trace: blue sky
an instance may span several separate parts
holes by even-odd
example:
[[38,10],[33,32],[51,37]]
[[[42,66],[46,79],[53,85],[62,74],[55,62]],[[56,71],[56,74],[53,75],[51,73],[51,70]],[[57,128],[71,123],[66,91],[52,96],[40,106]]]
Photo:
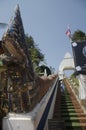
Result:
[[[75,30],[79,29],[85,32],[86,32],[86,0],[0,0],[0,22],[4,22],[9,23],[9,21],[14,11],[16,4],[19,4],[20,9],[24,27],[25,31],[25,33],[27,33],[33,37],[36,44],[37,44],[41,51],[45,56],[46,61],[48,66],[52,66],[57,72],[60,64],[60,63],[63,59],[64,55],[68,52],[70,52],[72,56],[72,50],[71,45],[69,39],[66,35],[65,33],[67,29],[67,25],[70,25],[70,27],[72,34]],[[0,36],[1,38],[5,30],[4,29],[0,29]]]

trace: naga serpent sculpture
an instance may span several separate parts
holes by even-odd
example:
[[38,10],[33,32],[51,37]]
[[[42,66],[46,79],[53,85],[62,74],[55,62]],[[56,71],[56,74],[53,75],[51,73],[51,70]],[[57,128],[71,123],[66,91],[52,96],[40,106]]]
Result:
[[[3,57],[2,55],[0,58],[3,64],[6,68],[6,70],[1,73],[0,72],[1,78],[1,80],[0,78],[2,84],[0,87],[0,94],[1,92],[0,99],[0,111],[2,114],[1,110],[4,110],[5,113],[7,113],[11,111],[16,112],[27,112],[31,110],[41,99],[45,94],[50,86],[51,82],[52,82],[52,78],[50,76],[47,80],[47,78],[42,78],[38,77],[35,75],[33,67],[28,49],[27,43],[26,43],[23,25],[20,13],[19,6],[17,5],[14,15],[11,19],[9,24],[8,25],[7,29],[2,38],[1,45],[1,49],[3,53]],[[53,76],[53,78],[54,80],[56,76]]]

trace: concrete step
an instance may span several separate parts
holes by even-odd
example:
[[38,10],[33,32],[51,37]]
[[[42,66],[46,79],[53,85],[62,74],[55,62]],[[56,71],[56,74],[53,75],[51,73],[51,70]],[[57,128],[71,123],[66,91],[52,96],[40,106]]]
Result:
[[67,122],[69,123],[65,123],[66,127],[66,130],[82,130],[81,126],[79,122]]
[[70,102],[66,103],[68,102],[64,103],[61,103],[61,107],[62,105],[69,106],[73,106],[73,105],[72,101],[70,104]]
[[[61,109],[73,109],[74,108],[75,110],[75,107],[73,106],[68,106],[62,105]],[[76,106],[76,109],[80,109],[82,108],[80,106]]]
[[58,121],[55,119],[49,119],[48,122],[48,126],[49,130],[82,130],[81,127],[81,125],[85,127],[85,126],[84,122],[82,125],[78,120],[78,119],[73,120],[75,119],[71,119],[71,122],[69,119],[67,122],[63,120],[59,121]]
[[83,113],[81,109],[77,111],[77,114],[76,111],[74,111],[70,109],[71,110],[67,111],[63,110],[61,113],[62,117],[68,117],[66,116],[70,117],[68,116],[73,117],[83,118],[84,116],[84,120],[86,118],[86,114]]
[[49,119],[48,122],[48,130],[65,130],[65,122],[61,120],[59,121],[58,121],[55,119]]
[[79,113],[83,113],[83,110],[81,109],[76,109],[72,108],[74,109],[70,108],[72,109],[68,108],[70,109],[66,108],[66,109],[61,108],[61,112],[74,112]]
[[[82,109],[78,101],[77,101],[75,96],[72,91],[68,86],[67,89],[64,93],[64,95],[58,95],[61,96],[57,98],[56,101],[55,109],[54,118],[58,120],[61,119],[63,120],[66,128],[64,129],[67,130],[86,130],[86,114],[84,114]],[[60,128],[58,129],[51,129],[54,130],[61,130]]]
[[75,109],[61,109],[61,113],[75,113],[76,112]]

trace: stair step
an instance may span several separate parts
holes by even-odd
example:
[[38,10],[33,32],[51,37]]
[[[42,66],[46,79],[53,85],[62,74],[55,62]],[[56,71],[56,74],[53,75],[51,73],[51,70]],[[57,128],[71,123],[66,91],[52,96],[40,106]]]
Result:
[[48,130],[65,130],[65,125],[64,121],[58,121],[55,119],[49,119],[48,122]]
[[73,108],[74,109],[70,108],[72,109],[68,108],[65,109],[61,108],[61,112],[74,112],[79,113],[83,113],[83,110],[81,109],[75,109]]
[[74,110],[78,113],[83,113],[83,110],[81,109],[76,109]]
[[71,103],[61,103],[61,107],[62,105],[69,106],[73,106],[73,104]]
[[66,130],[82,130],[81,126],[79,122],[70,122],[66,123]]
[[73,117],[76,117],[77,115],[77,113],[61,113],[62,118],[63,116],[66,117],[71,117],[69,116]]
[[[78,118],[80,120],[86,120],[86,117],[81,117],[75,116],[77,117],[70,117],[70,119],[77,119]],[[69,117],[64,117],[64,119],[69,119]]]
[[66,101],[68,100],[64,101],[61,101],[61,103],[72,103],[72,101]]
[[[65,91],[63,96],[62,94],[60,95],[59,96],[56,100],[54,117],[54,118],[58,120],[62,119],[64,121],[65,125],[66,129],[65,127],[65,130],[86,130],[86,113],[85,115],[80,105],[76,99],[76,98],[72,91],[71,92],[71,88],[68,87]],[[51,129],[54,130],[63,130],[59,128],[57,128],[59,129],[55,128],[57,129]]]
[[76,106],[76,109],[75,108],[74,106],[68,106],[62,105],[61,109],[70,109],[74,108],[75,110],[78,109],[77,110],[82,108],[78,106]]
[[[86,123],[80,123],[81,128],[82,127],[85,127],[86,128]],[[85,130],[86,130],[86,129],[85,129]]]
[[[73,122],[67,122],[69,123],[65,123],[66,127],[66,130],[82,130],[86,130],[86,123]],[[85,129],[83,129],[83,128],[84,128]]]
[[[60,104],[63,106],[60,108],[65,108],[63,109],[70,108],[74,108],[73,104],[72,106],[67,106],[63,104]],[[78,108],[79,108],[79,107],[78,106]]]
[[75,107],[71,104],[68,104],[64,105],[66,104],[61,104],[60,108],[65,108],[63,107],[68,108]]
[[71,127],[69,126],[74,127],[80,127],[80,125],[81,127],[80,122],[67,122],[66,125],[67,128],[68,126]]

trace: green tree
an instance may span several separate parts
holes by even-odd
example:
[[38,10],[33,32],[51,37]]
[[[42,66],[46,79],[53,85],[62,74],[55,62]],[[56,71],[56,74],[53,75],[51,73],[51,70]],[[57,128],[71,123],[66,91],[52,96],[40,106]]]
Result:
[[32,62],[34,66],[35,67],[39,66],[40,62],[44,62],[44,54],[42,54],[40,49],[38,47],[34,41],[35,40],[31,37],[33,36],[30,36],[26,35],[26,41],[28,45],[28,50],[31,56]]
[[73,41],[81,41],[86,40],[86,35],[83,31],[79,30],[78,30],[74,32],[72,38]]
[[77,78],[76,72],[75,72],[70,76],[70,80],[71,78],[73,82],[78,86],[79,86],[79,82]]
[[51,71],[49,67],[45,65],[42,65],[36,68],[36,73],[37,71],[38,75],[44,75],[44,72],[46,68],[47,75],[50,75],[51,73]]

